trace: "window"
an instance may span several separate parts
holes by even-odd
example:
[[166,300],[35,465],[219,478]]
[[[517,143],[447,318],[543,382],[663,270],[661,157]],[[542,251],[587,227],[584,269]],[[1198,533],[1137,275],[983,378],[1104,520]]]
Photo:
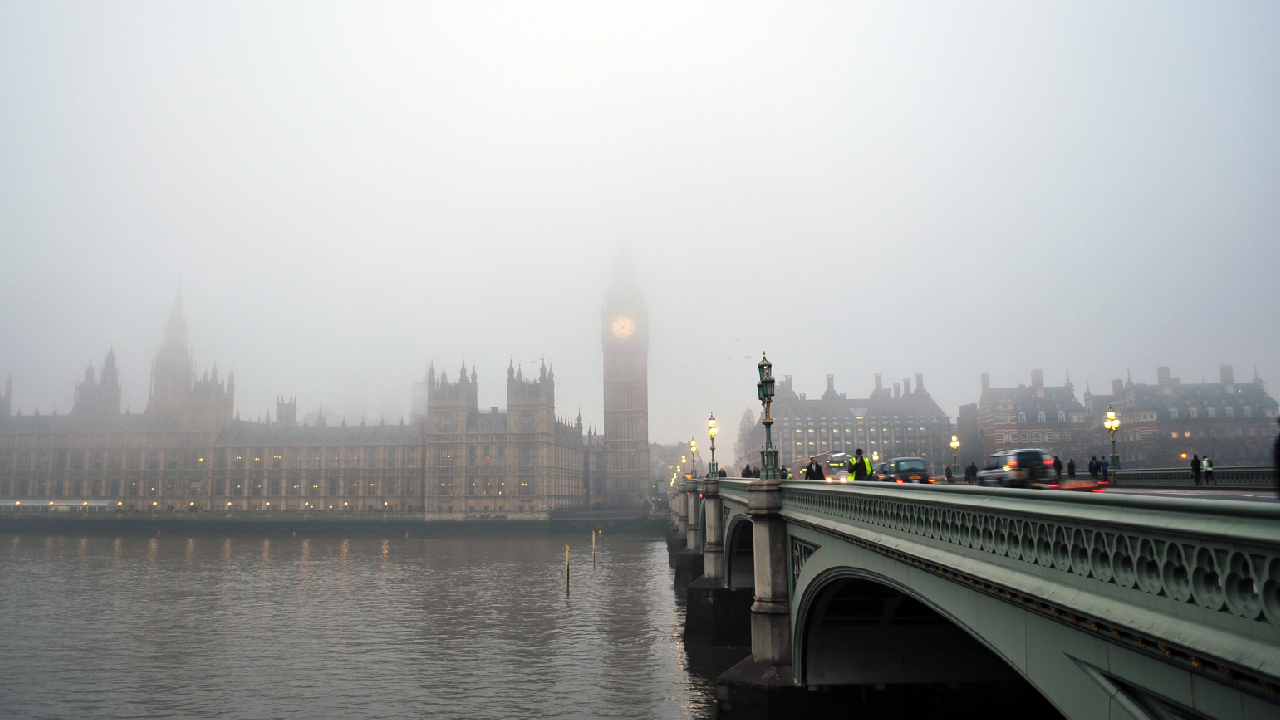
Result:
[[1018,412],[1017,414],[1018,422],[1021,423],[1025,423],[1026,421],[1024,412]]
[[1228,418],[1234,417],[1234,407],[1225,407],[1225,413]]
[[1169,410],[1170,419],[1175,419],[1173,420],[1179,419],[1179,412],[1177,408],[1173,408]]
[[1193,419],[1198,418],[1198,410],[1194,407],[1189,409],[1189,417]]
[[1066,420],[1066,415],[1064,411],[1059,411],[1058,414],[1058,422],[1065,422]]
[[1176,432],[1171,432],[1171,438],[1175,438],[1175,440],[1178,436],[1178,433]]
[[1216,409],[1211,407],[1207,408],[1207,414],[1209,418],[1216,418]]
[[1252,416],[1251,411],[1251,407],[1245,406],[1243,409],[1243,416],[1247,418]]
[[1046,421],[1046,417],[1045,412],[1041,411],[1038,414],[1038,422],[1042,423]]

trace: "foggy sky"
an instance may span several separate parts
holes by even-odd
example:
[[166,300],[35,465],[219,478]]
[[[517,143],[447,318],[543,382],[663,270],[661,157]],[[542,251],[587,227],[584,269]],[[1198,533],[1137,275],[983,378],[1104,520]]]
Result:
[[981,371],[998,387],[1028,382],[1031,368],[1105,393],[1115,376],[1153,383],[1158,364],[1187,382],[1216,379],[1220,363],[1235,364],[1237,379],[1280,381],[1280,241],[1280,5],[1273,3],[748,4],[744,3],[2,3],[0,22],[0,374],[13,373],[16,409],[69,412],[76,380],[115,344],[128,407],[145,408],[149,368],[180,283],[197,362],[237,372],[236,408],[246,420],[272,410],[276,394],[297,395],[300,409],[397,422],[431,360],[454,376],[463,360],[478,367],[481,406],[503,405],[507,362],[555,362],[559,414],[601,424],[600,305],[618,256],[628,251],[651,308],[650,437],[660,442],[705,435],[705,416],[715,410],[730,448],[740,415],[755,403],[754,366],[762,349],[802,392],[821,394],[827,372],[850,397],[867,395],[876,371],[889,383],[918,373],[947,413],[977,398]]

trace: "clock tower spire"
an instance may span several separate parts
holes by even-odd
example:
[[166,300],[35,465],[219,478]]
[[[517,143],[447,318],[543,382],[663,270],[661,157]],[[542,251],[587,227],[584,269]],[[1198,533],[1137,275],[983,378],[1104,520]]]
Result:
[[602,309],[601,332],[604,366],[604,400],[605,502],[611,506],[637,506],[643,504],[650,480],[647,402],[647,353],[649,337],[648,311],[630,268],[625,263],[620,265],[612,287],[606,296]]

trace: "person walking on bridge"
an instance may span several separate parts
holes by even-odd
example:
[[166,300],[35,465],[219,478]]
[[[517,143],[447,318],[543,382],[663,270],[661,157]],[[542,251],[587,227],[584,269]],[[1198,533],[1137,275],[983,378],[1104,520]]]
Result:
[[1092,456],[1088,466],[1088,471],[1091,478],[1095,480],[1098,478],[1100,467],[1096,456]]
[[1099,465],[1101,480],[1104,483],[1109,482],[1109,460],[1105,457],[1099,461]]
[[816,456],[811,456],[808,465],[804,466],[804,480],[825,480],[825,474],[820,464],[816,463]]
[[976,462],[971,462],[966,471],[966,481],[969,485],[977,482],[978,469],[976,466]]
[[1062,478],[1063,465],[1058,455],[1054,455],[1053,460],[1053,469],[1054,469],[1057,482],[1060,483]]
[[1213,464],[1210,458],[1206,455],[1202,460],[1202,468],[1204,475],[1205,485],[1215,484],[1213,474]]
[[855,455],[849,464],[849,474],[854,481],[866,481],[870,473],[871,469],[869,460],[864,456],[861,448],[855,449]]
[[1076,476],[1076,464],[1073,457],[1068,462],[1066,467],[1067,471],[1068,479],[1074,479]]
[[1200,483],[1202,465],[1198,454],[1193,454],[1192,460],[1190,462],[1190,467],[1193,477],[1194,485],[1199,487]]

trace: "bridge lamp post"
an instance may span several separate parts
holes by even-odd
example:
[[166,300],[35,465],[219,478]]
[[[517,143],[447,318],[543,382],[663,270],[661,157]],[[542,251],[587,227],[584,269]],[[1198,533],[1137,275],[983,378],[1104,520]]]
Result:
[[703,576],[709,581],[722,586],[724,577],[723,550],[722,503],[719,493],[719,469],[715,457],[715,438],[719,431],[713,412],[708,419],[708,431],[711,455],[706,479],[703,483],[703,493],[705,533],[703,538]]
[[957,436],[953,435],[950,444],[953,451],[953,460],[952,467],[953,475],[958,469],[957,455],[960,444]]
[[1120,468],[1120,460],[1116,450],[1116,433],[1120,425],[1120,421],[1112,406],[1109,404],[1106,414],[1106,418],[1103,423],[1104,428],[1110,432],[1112,449],[1110,463],[1113,471],[1118,471]]
[[711,459],[708,468],[709,476],[718,476],[718,465],[715,460],[715,438],[718,433],[718,427],[713,413],[711,413],[708,423],[708,432],[710,440],[710,445]]
[[701,518],[699,512],[698,478],[696,476],[696,441],[692,436],[689,445],[689,453],[690,469],[686,479],[685,487],[687,502],[687,520],[686,549],[701,551]]
[[768,360],[766,354],[758,365],[759,380],[757,384],[758,397],[764,407],[764,414],[763,423],[765,427],[766,437],[765,446],[761,452],[761,480],[779,480],[778,462],[778,452],[772,442],[771,428],[773,421],[770,412],[771,403],[775,393],[775,380],[772,374],[772,365]]

